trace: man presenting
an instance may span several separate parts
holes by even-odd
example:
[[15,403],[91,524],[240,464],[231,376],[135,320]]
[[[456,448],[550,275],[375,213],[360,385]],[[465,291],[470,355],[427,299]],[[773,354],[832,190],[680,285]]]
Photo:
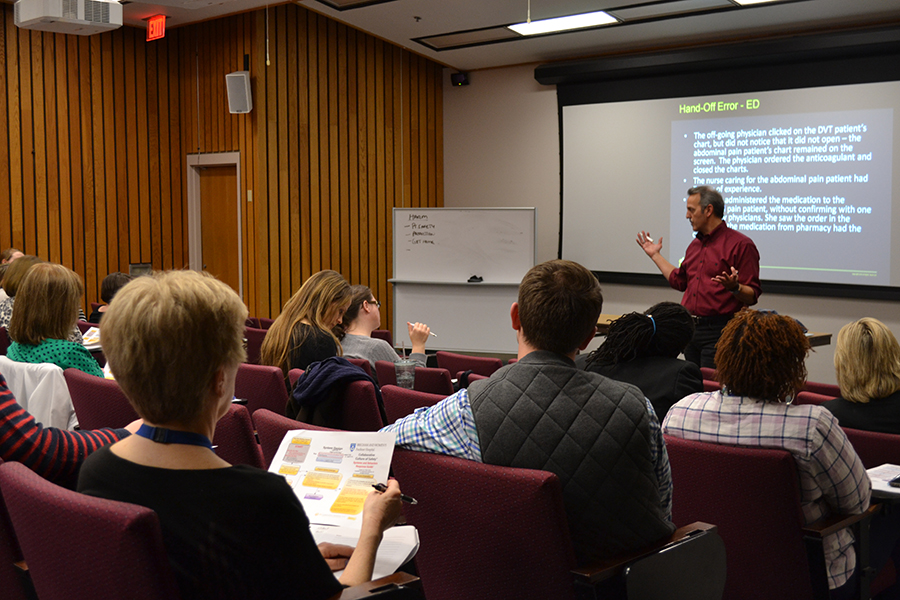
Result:
[[636,240],[667,279],[671,287],[684,292],[681,304],[695,317],[696,328],[693,339],[684,351],[685,358],[703,367],[715,368],[714,358],[716,344],[725,325],[742,307],[755,305],[761,292],[759,277],[759,253],[751,239],[738,231],[728,228],[724,220],[724,200],[717,191],[707,186],[688,189],[686,218],[690,220],[697,237],[688,246],[681,267],[675,267],[661,255],[662,237],[654,243],[647,232],[641,231]]
[[552,471],[562,480],[563,498],[576,557],[582,562],[640,549],[670,534],[675,529],[671,521],[671,472],[656,414],[637,387],[608,379],[598,374],[577,369],[573,357],[593,339],[603,300],[597,280],[585,267],[569,261],[555,260],[535,266],[523,277],[517,299],[511,308],[511,322],[518,338],[518,360],[429,408],[422,408],[382,430],[397,432],[396,445],[409,449],[446,454],[490,464]]

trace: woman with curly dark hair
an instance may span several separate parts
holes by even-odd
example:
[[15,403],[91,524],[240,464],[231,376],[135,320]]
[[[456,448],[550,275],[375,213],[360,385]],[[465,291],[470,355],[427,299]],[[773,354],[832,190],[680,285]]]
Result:
[[[684,439],[740,446],[781,449],[791,452],[795,460],[800,480],[801,503],[806,525],[834,513],[857,514],[867,510],[870,500],[871,484],[863,464],[832,414],[818,405],[791,405],[792,398],[803,386],[807,373],[805,365],[809,344],[799,324],[793,318],[744,309],[726,325],[718,343],[715,360],[722,391],[693,394],[676,403],[670,410],[663,424],[663,433]],[[823,542],[831,599],[852,597],[855,590],[855,556],[852,533],[846,529],[826,537]],[[872,525],[871,564],[879,569],[896,550],[900,528],[894,515]]]
[[672,302],[659,302],[642,313],[633,312],[622,316],[611,323],[605,342],[596,350],[588,355],[578,357],[575,363],[586,370],[595,372],[615,380],[637,386],[650,401],[659,419],[663,419],[673,404],[689,394],[703,391],[702,375],[697,364],[677,358],[693,337],[694,329],[693,317],[682,305]]

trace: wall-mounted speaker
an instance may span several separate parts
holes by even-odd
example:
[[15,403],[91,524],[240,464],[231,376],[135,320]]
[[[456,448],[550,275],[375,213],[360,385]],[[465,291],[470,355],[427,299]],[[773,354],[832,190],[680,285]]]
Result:
[[249,113],[252,109],[252,100],[250,84],[250,76],[249,71],[239,71],[226,74],[226,86],[230,113],[235,114],[242,114]]

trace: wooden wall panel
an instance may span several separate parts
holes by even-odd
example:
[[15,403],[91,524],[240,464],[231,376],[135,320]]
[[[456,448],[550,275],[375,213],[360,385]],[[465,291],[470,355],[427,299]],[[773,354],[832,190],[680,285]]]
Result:
[[[129,263],[147,262],[158,270],[188,266],[187,154],[240,152],[244,296],[252,314],[275,317],[283,304],[310,274],[328,267],[339,271],[352,283],[366,283],[383,303],[384,326],[391,322],[391,207],[442,206],[441,66],[292,4],[169,30],[164,40],[146,43],[144,30],[127,28],[86,38],[21,30],[13,25],[13,6],[0,3],[0,167],[8,176],[0,179],[0,247],[14,246],[73,268],[85,279],[85,304],[98,300],[100,280],[110,271],[127,271]],[[249,57],[254,109],[249,115],[230,115],[223,76],[243,68],[245,55]]]

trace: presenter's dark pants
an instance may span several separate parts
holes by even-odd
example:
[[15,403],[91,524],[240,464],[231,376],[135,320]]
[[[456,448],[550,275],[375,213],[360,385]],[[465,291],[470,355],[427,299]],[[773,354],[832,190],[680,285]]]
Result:
[[733,315],[717,315],[706,317],[695,317],[695,329],[694,336],[684,351],[685,359],[694,363],[701,367],[715,368],[715,361],[716,345],[723,329]]

